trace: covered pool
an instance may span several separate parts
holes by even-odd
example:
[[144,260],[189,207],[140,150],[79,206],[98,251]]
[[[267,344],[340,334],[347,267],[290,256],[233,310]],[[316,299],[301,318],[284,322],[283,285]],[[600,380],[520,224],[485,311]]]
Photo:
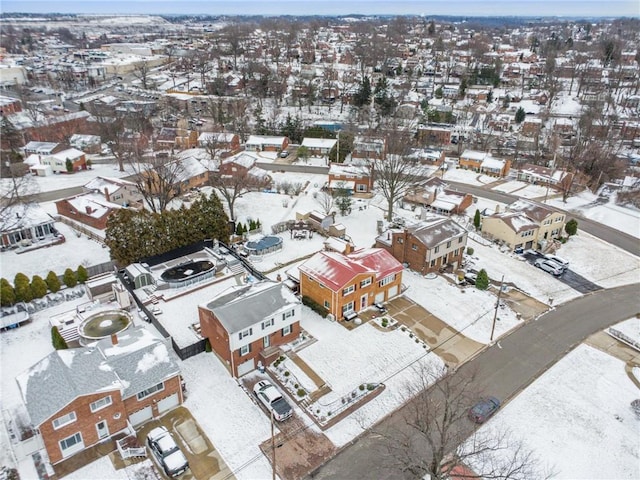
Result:
[[250,241],[245,244],[245,248],[249,254],[254,255],[264,255],[273,252],[277,251],[283,248],[282,239],[281,237],[270,235],[272,236],[266,236],[257,241]]

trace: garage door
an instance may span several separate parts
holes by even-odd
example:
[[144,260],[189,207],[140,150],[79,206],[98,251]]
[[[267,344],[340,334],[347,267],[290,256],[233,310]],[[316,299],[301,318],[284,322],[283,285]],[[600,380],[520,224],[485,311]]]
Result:
[[152,408],[153,407],[149,406],[144,408],[133,413],[129,416],[129,420],[133,426],[138,425],[152,419]]
[[394,297],[398,294],[398,287],[397,285],[392,287],[388,290],[388,299],[390,299]]
[[254,370],[255,369],[254,360],[255,359],[251,359],[239,365],[238,366],[238,377],[242,376]]
[[384,303],[385,299],[385,295],[383,290],[382,292],[376,294],[375,299],[375,303]]
[[157,405],[159,414],[161,414],[179,405],[179,398],[177,392],[159,401]]

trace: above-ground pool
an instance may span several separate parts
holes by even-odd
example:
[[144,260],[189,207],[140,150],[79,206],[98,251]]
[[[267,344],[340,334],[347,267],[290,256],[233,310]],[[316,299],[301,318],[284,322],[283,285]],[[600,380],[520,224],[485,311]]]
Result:
[[283,247],[281,238],[277,236],[266,236],[257,241],[250,241],[245,244],[245,248],[249,254],[258,255],[262,255],[273,252],[279,250]]
[[184,282],[207,273],[215,269],[215,264],[208,260],[202,260],[198,261],[191,261],[168,269],[163,272],[160,277],[165,282],[174,284]]
[[129,312],[122,310],[102,310],[88,316],[80,325],[78,329],[81,339],[81,343],[89,341],[99,340],[121,332],[127,329],[132,323],[132,318]]

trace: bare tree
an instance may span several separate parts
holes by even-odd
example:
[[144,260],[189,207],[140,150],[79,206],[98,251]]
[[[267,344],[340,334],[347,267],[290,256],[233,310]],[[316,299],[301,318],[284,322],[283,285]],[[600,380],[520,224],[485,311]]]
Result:
[[315,198],[316,202],[320,205],[322,213],[328,215],[332,212],[335,202],[335,198],[329,192],[325,191],[320,191],[315,194]]
[[27,165],[22,162],[14,162],[5,167],[6,156],[4,151],[0,158],[2,162],[3,177],[0,192],[0,231],[6,231],[18,226],[25,214],[32,205],[32,198],[38,191],[38,186],[34,180],[33,176],[29,173]]
[[386,137],[386,153],[382,158],[373,160],[373,173],[375,184],[387,202],[386,220],[391,222],[393,217],[393,207],[417,182],[427,175],[427,171],[424,166],[408,158],[408,154],[413,143],[410,132],[394,128]]
[[146,204],[152,212],[159,213],[167,209],[170,202],[181,194],[180,184],[183,178],[185,171],[182,162],[178,159],[168,159],[152,156],[143,159],[140,155],[136,155],[129,164],[135,172],[135,183]]
[[236,221],[234,210],[235,202],[242,194],[251,190],[262,188],[267,186],[270,180],[253,175],[250,170],[239,169],[232,175],[227,175],[218,171],[210,173],[210,184],[222,197],[226,201],[229,211],[229,217],[232,221]]
[[146,60],[136,64],[136,65],[132,73],[134,77],[140,81],[142,88],[146,90],[149,89],[151,69],[149,64]]
[[543,474],[539,459],[507,430],[492,426],[475,431],[467,417],[469,409],[479,398],[480,392],[475,375],[467,370],[453,373],[448,371],[446,367],[437,368],[419,367],[411,384],[407,386],[405,396],[408,401],[397,422],[384,429],[378,428],[376,432],[384,437],[386,454],[391,467],[407,473],[417,478],[427,476],[434,480],[447,480],[453,473],[457,478],[514,479],[548,478],[548,474]]

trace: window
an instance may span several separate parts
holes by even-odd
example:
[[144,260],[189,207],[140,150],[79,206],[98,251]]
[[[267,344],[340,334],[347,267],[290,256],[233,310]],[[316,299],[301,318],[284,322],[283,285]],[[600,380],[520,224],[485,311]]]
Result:
[[112,400],[110,395],[105,397],[104,397],[90,404],[91,413],[92,412],[94,412],[112,404]]
[[436,246],[434,250],[434,253],[438,253],[439,251],[439,246]]
[[137,394],[137,400],[141,400],[156,393],[156,392],[164,390],[164,384],[162,381],[161,383],[142,391]]
[[295,314],[295,310],[291,309],[293,310],[288,311],[284,313],[283,314],[283,318],[282,316],[283,321],[287,319],[288,318],[293,317]]
[[403,244],[403,238],[399,238],[399,236],[396,240],[397,243],[399,244]]
[[447,249],[451,247],[451,241],[448,241],[446,245],[446,247]]
[[353,285],[351,285],[344,289],[343,290],[343,296],[346,296],[354,292],[355,290],[355,286]]
[[63,454],[64,455],[66,451],[75,447],[77,449],[82,446],[82,437],[80,432],[75,433],[75,434],[60,441],[60,447]]
[[324,307],[328,309],[329,311],[331,307],[330,305],[330,302],[327,300],[325,300],[324,303]]
[[262,330],[263,330],[274,325],[274,320],[273,318],[266,321],[263,321],[261,324]]
[[252,335],[252,328],[250,328],[239,332],[239,339],[242,340],[242,339],[251,335]]
[[247,345],[241,347],[239,351],[240,355],[240,356],[244,356],[250,353],[251,351],[251,344],[247,344]]
[[354,303],[353,301],[343,305],[342,310],[343,314],[347,314],[346,313],[354,310]]
[[367,190],[367,185],[365,184],[359,183],[356,188],[358,192],[366,192]]
[[417,251],[418,247],[417,244],[412,244],[412,249],[413,251]]
[[387,285],[395,280],[395,274],[393,274],[386,277],[379,282],[379,286],[382,287]]
[[291,325],[286,325],[282,330],[282,335],[283,337],[288,335],[291,333],[292,329]]
[[433,267],[431,268],[435,267],[436,260],[434,259],[435,260],[431,260],[430,265],[430,267]]
[[371,277],[369,277],[360,282],[360,287],[363,288],[369,286],[372,282],[372,281]]
[[58,429],[64,426],[74,422],[77,418],[75,412],[71,412],[63,416],[57,418],[53,420],[52,424],[53,424],[54,429]]
[[463,237],[459,237],[459,239],[458,243],[462,243],[463,241]]

